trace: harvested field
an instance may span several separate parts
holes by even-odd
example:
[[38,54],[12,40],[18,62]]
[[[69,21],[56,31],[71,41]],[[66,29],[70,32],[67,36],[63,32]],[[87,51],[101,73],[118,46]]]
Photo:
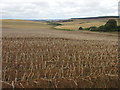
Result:
[[[9,88],[7,87],[14,88],[117,88],[118,86],[118,47],[117,35],[115,34],[93,33],[93,32],[71,31],[64,31],[54,30],[50,28],[50,25],[49,27],[39,28],[33,28],[35,27],[17,29],[15,28],[3,28],[3,39],[2,43],[3,47],[2,56],[2,80],[3,88]],[[4,22],[3,27],[4,25],[8,26]]]

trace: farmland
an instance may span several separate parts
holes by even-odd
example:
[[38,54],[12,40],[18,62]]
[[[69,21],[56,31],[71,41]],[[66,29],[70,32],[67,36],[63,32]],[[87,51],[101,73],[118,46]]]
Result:
[[88,28],[94,26],[98,27],[105,24],[109,19],[116,19],[114,20],[118,21],[117,18],[101,18],[103,19],[100,18],[98,19],[70,19],[73,21],[63,22],[60,21],[58,22],[63,25],[58,26],[54,27],[57,29],[66,29],[77,30],[80,28],[78,27]]
[[29,21],[21,20],[3,20],[2,31],[2,49],[3,47],[2,54],[2,82],[3,88],[59,88],[117,88],[118,86],[118,51],[117,53],[118,47],[118,42],[117,38],[118,38],[117,34],[108,33],[104,33],[85,31],[64,31],[52,29],[53,26],[49,25],[46,23]]

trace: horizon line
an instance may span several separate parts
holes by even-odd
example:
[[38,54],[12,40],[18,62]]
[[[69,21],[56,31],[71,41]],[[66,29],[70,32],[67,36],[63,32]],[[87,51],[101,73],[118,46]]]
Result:
[[91,18],[95,18],[99,17],[97,18],[102,17],[118,17],[119,19],[120,16],[118,15],[114,16],[97,16],[85,17],[76,17],[64,18],[45,18],[47,19],[43,18],[28,18],[30,19],[22,18],[0,18],[1,19],[13,19],[26,20],[54,20],[57,19],[55,20],[59,19],[57,20],[62,19],[80,19]]

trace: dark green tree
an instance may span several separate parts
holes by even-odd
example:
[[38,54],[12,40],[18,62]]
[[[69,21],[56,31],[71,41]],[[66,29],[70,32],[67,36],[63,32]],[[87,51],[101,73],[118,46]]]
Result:
[[112,19],[110,19],[110,21],[109,19],[105,25],[105,30],[108,31],[115,31],[117,28],[117,24],[116,20]]

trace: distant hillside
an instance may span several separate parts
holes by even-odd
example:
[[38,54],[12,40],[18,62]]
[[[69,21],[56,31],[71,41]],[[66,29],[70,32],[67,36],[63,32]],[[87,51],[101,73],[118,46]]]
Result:
[[45,19],[47,20],[34,19],[29,20],[29,21],[42,22],[48,23],[49,22],[73,22],[73,21],[78,19],[78,20],[82,19],[82,20],[86,19],[84,20],[91,19],[107,19],[111,18],[118,19],[120,17],[118,16],[99,16],[97,17],[92,17],[80,18],[76,18],[62,19]]
[[119,18],[119,16],[99,16],[97,17],[93,17],[81,18],[70,18],[73,19],[96,19],[109,18]]
[[31,21],[42,22],[47,22],[47,20],[38,20],[32,19],[34,20],[29,20]]

